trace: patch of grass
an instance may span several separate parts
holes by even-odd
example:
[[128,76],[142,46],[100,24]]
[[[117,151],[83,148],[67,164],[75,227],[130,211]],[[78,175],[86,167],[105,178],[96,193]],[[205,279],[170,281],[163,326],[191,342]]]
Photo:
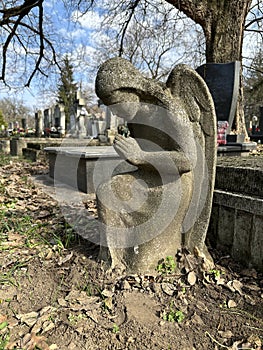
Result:
[[158,272],[164,275],[167,274],[171,274],[175,272],[176,268],[176,263],[174,257],[170,256],[165,257],[167,258],[161,260],[158,264],[156,268],[157,272]]
[[53,239],[52,239],[57,246],[59,251],[60,250],[68,249],[77,244],[79,244],[80,240],[80,237],[68,223],[65,222],[58,226],[58,227],[55,233],[53,233]]
[[71,324],[77,324],[78,321],[83,319],[87,319],[87,316],[82,313],[75,315],[71,313],[68,315],[68,319]]
[[210,270],[209,272],[215,279],[219,279],[224,272],[220,270],[214,269]]
[[5,333],[0,335],[0,349],[2,350],[6,349],[6,347],[8,344],[10,339],[10,335],[9,332],[5,332]]
[[119,326],[115,324],[114,324],[112,328],[112,332],[115,334],[119,332]]
[[91,283],[89,283],[83,287],[82,290],[89,296],[93,296],[97,294],[98,294],[98,290],[99,290],[98,286],[95,285]]
[[11,266],[9,266],[7,270],[3,272],[0,272],[0,284],[7,284],[12,285],[17,287],[20,285],[19,284],[16,279],[17,276],[21,273],[23,268],[26,268],[28,264],[27,264],[30,259],[23,261],[16,260],[18,261],[13,262]]
[[10,161],[12,161],[12,156],[1,153],[0,154],[0,166],[4,166],[10,164]]
[[[41,227],[41,223],[35,223],[35,219],[31,218],[30,216],[26,215],[19,217],[14,213],[10,212],[2,212],[0,216],[0,240],[4,240],[8,239],[8,233],[12,232],[25,238],[25,243],[24,243],[26,247],[32,248],[40,244],[47,244],[48,242],[40,233]],[[7,245],[4,249],[10,249]]]
[[168,312],[164,311],[162,315],[163,319],[166,321],[171,322],[175,322],[180,323],[185,319],[185,315],[181,310],[177,310],[174,308],[174,304],[175,303],[171,302],[170,307]]
[[2,349],[4,350],[8,344],[8,343],[10,339],[10,334],[7,328],[8,327],[8,323],[9,322],[5,321],[1,323],[0,324],[0,332],[1,330],[0,339],[0,349],[2,350]]

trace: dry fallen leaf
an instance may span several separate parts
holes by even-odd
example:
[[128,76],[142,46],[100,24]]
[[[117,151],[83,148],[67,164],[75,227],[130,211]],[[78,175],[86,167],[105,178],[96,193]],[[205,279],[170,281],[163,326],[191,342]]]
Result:
[[172,283],[164,282],[165,283],[161,283],[161,287],[163,292],[168,295],[172,296],[173,295],[175,291],[175,287]]
[[113,292],[107,289],[105,289],[100,293],[105,297],[111,297],[115,294]]
[[259,350],[260,348],[261,350],[262,343],[261,339],[256,335],[252,335],[248,338],[248,342],[253,346],[257,346]]
[[233,281],[232,285],[234,289],[238,292],[239,292],[240,295],[243,295],[242,289],[243,285],[240,281],[236,280],[233,280]]
[[68,261],[73,257],[73,252],[72,252],[65,257],[61,257],[58,262],[58,265],[61,266]]
[[6,322],[7,320],[7,316],[5,315],[1,315],[0,313],[0,323]]
[[204,323],[201,317],[195,313],[192,317],[191,320],[192,323],[198,325],[204,325]]
[[245,287],[253,291],[256,291],[257,292],[261,290],[261,288],[255,284],[246,284]]
[[17,318],[23,323],[24,323],[30,327],[32,327],[37,321],[39,314],[40,313],[32,311],[34,312],[32,312],[25,314],[20,314],[16,315]]
[[235,301],[233,300],[229,300],[227,303],[228,308],[235,308],[237,305]]
[[25,350],[33,350],[36,348],[38,348],[42,350],[50,350],[50,348],[46,342],[46,338],[43,336],[37,336],[36,334],[32,333],[30,334],[26,334],[23,339],[22,341],[22,345]]
[[192,271],[188,273],[187,279],[188,283],[192,286],[196,283],[197,278],[195,273],[196,272]]
[[73,290],[65,297],[65,301],[66,301],[70,304],[67,306],[71,308],[70,309],[74,311],[83,310],[88,310],[99,307],[99,303],[98,302],[99,298],[97,297],[88,296],[86,292],[82,291],[77,291]]
[[113,306],[112,297],[107,297],[109,298],[104,299],[103,304],[104,302],[104,305],[107,309],[112,310]]
[[241,295],[243,295],[242,289],[243,285],[240,281],[236,280],[232,280],[234,281],[229,281],[226,285],[232,292],[236,292],[236,291]]
[[224,285],[225,283],[225,279],[220,277],[216,278],[216,284],[219,285]]
[[233,333],[229,330],[227,331],[219,331],[218,333],[222,338],[229,339],[233,337]]

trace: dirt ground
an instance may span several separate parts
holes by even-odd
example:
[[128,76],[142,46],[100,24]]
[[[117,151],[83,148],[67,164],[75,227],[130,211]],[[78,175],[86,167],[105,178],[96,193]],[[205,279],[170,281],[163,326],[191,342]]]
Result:
[[[216,266],[208,271],[204,268],[201,258],[193,256],[186,252],[180,252],[172,259],[164,258],[164,264],[159,266],[159,273],[155,276],[123,276],[116,273],[106,273],[102,264],[97,261],[98,247],[78,236],[62,216],[58,203],[31,180],[33,175],[47,173],[47,166],[44,162],[31,163],[21,160],[1,156],[0,199],[0,350],[9,349],[75,350],[118,349],[141,350],[148,349],[155,350],[170,349],[174,350],[235,349],[261,349],[263,342],[263,284],[262,275],[254,270],[239,266],[223,253],[211,250]],[[91,215],[97,215],[94,201],[87,201]]]

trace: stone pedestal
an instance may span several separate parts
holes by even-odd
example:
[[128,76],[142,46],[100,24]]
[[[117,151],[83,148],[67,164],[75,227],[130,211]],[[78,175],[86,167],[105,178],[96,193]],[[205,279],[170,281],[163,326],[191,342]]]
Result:
[[225,255],[229,254],[237,261],[248,267],[253,267],[263,272],[263,238],[262,234],[263,220],[263,172],[260,168],[254,169],[249,167],[227,166],[217,166],[215,190],[214,193],[212,213],[208,235],[209,239],[214,246],[223,250]]

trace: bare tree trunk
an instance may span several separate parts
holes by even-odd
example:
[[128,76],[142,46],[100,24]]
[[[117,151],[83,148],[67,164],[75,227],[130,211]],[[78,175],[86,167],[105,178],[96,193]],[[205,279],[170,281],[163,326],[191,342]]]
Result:
[[248,137],[248,133],[246,127],[244,111],[244,93],[242,72],[241,70],[240,77],[240,83],[239,94],[237,103],[237,107],[235,120],[235,124],[236,132],[239,134],[244,134],[247,139]]

